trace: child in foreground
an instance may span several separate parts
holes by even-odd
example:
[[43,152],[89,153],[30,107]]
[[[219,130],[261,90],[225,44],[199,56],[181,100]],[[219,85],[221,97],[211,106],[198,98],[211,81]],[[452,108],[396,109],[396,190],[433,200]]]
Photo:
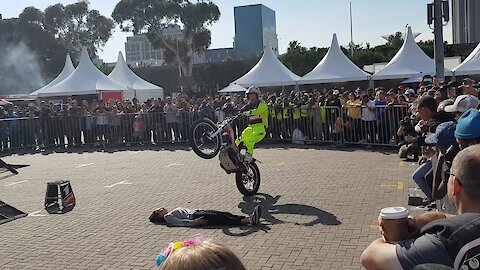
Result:
[[188,240],[172,243],[170,243],[166,249],[157,256],[155,261],[161,270],[210,270],[214,269],[231,270],[246,270],[245,267],[237,256],[228,248],[222,245],[214,243],[202,237],[196,237]]

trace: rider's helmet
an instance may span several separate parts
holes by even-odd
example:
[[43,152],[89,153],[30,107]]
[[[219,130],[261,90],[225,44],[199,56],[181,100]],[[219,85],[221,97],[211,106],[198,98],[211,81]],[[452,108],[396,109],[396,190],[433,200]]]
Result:
[[257,86],[251,86],[247,89],[246,94],[246,95],[251,94],[257,94],[257,97],[259,97],[261,92],[260,91],[259,87]]

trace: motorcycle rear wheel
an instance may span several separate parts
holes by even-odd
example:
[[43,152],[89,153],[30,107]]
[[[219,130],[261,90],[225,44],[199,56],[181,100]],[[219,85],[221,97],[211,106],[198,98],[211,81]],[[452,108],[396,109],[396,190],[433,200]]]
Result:
[[237,187],[241,194],[245,196],[251,196],[255,195],[258,191],[260,186],[260,172],[258,167],[254,161],[247,164],[247,173],[245,173],[245,170],[240,170],[236,172],[236,183]]

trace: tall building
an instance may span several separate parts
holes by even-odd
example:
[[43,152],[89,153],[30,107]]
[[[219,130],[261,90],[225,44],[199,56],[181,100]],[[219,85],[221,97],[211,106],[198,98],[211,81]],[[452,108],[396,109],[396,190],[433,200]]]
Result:
[[236,59],[235,52],[233,48],[220,48],[216,49],[210,49],[206,50],[205,55],[205,63],[216,63],[230,61]]
[[[125,48],[126,60],[127,64],[134,67],[147,66],[161,66],[165,64],[164,49],[155,49],[151,43],[148,39],[144,34],[139,34],[131,37],[127,37],[127,41],[125,44]],[[163,30],[163,36],[170,39],[181,39],[183,34],[180,25],[173,25]],[[200,53],[194,53],[194,64],[203,63],[205,62],[205,51]]]
[[[127,37],[127,41],[125,45],[126,63],[132,66],[160,66],[165,63],[163,50],[161,49],[156,50],[148,39],[144,34],[140,34],[131,37]],[[179,25],[174,25],[168,28],[163,31],[163,35],[168,38],[172,38],[173,39],[182,37],[182,31]]]
[[261,55],[265,46],[271,46],[276,54],[278,55],[278,42],[276,30],[276,22],[275,11],[261,4],[256,5],[240,6],[234,8],[235,26],[234,48],[237,58],[242,58]]
[[452,0],[452,19],[453,41],[454,44],[473,43],[480,42],[480,0]]

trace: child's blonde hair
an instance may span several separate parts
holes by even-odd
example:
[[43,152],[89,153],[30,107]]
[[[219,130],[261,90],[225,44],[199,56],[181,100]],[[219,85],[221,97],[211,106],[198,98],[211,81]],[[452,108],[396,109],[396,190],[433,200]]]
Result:
[[245,267],[237,256],[228,248],[222,245],[211,242],[207,240],[196,244],[195,245],[185,246],[172,253],[161,265],[161,270],[218,270],[246,270]]

